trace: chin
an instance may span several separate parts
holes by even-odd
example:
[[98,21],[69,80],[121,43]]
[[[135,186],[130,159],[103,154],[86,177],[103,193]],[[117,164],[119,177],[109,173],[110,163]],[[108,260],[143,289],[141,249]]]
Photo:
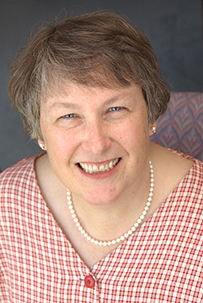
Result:
[[114,204],[115,201],[118,200],[118,199],[120,195],[117,189],[109,188],[109,191],[106,186],[103,188],[99,187],[101,188],[93,189],[89,188],[88,192],[85,193],[82,198],[87,202],[93,205],[103,206],[106,205]]

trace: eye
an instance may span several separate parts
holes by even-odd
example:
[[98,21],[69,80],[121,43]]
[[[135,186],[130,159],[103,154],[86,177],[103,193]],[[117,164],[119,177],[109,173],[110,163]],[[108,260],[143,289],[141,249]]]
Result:
[[76,114],[72,113],[70,114],[68,114],[61,117],[63,119],[68,119],[76,117]]
[[69,113],[71,114],[59,115],[59,117],[56,122],[58,126],[62,127],[63,128],[73,128],[81,124],[82,123],[82,119],[81,118],[78,114],[73,113]]
[[106,119],[115,120],[121,119],[125,117],[127,112],[128,112],[127,108],[126,107],[118,106],[113,106],[115,107],[111,107],[107,110],[106,115]]
[[121,107],[112,107],[108,110],[112,112],[113,111],[119,111],[124,108]]

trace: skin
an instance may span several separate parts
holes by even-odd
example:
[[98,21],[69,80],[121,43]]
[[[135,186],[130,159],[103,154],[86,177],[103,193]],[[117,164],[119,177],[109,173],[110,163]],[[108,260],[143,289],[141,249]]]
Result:
[[[66,187],[72,192],[74,206],[81,223],[92,237],[102,240],[113,240],[131,228],[142,212],[148,196],[149,188],[149,156],[154,166],[155,180],[154,197],[149,211],[145,219],[149,218],[165,200],[174,188],[192,166],[192,162],[176,155],[157,145],[150,143],[149,136],[153,134],[152,127],[156,125],[148,123],[148,118],[146,104],[143,97],[141,88],[135,84],[129,87],[117,89],[97,88],[88,87],[67,82],[62,93],[56,93],[41,102],[41,111],[40,124],[44,140],[39,140],[38,144],[42,144],[48,152],[37,159],[35,165],[37,178],[43,197],[57,222],[65,234],[87,266],[91,267],[117,247],[119,244],[108,247],[96,247],[84,238],[77,229],[69,211],[66,198]],[[92,166],[105,165],[116,159],[120,159],[119,163],[111,171],[92,174],[84,172],[77,164],[82,162]]]
[[[132,201],[136,196],[140,198],[142,195],[141,190],[148,189],[149,181],[149,167],[148,163],[149,153],[149,137],[152,125],[148,123],[147,110],[141,88],[137,85],[116,90],[104,88],[90,88],[71,83],[67,83],[65,90],[66,94],[56,95],[50,97],[41,103],[41,119],[40,121],[44,142],[39,141],[39,144],[44,144],[47,151],[51,167],[56,175],[63,184],[73,192],[77,201],[82,201],[87,204],[103,206],[107,209],[118,205],[121,200]],[[116,159],[120,159],[120,161],[113,170],[106,172],[89,174],[79,168],[78,163],[85,163],[92,166],[105,165]]]

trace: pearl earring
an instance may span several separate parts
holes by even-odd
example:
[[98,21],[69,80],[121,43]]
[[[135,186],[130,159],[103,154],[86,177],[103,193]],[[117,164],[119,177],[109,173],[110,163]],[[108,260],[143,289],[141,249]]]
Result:
[[156,131],[156,127],[154,125],[152,128],[152,131],[155,135]]
[[43,144],[41,142],[39,145],[42,150],[45,150],[45,148]]

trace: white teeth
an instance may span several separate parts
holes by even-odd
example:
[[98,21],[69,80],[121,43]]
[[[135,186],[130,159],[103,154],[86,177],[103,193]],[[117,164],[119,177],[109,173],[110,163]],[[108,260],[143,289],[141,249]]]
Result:
[[90,174],[91,173],[93,172],[93,168],[89,165],[88,169]]
[[109,166],[107,163],[104,168],[104,171],[109,171],[110,168],[109,167],[110,163]]
[[95,173],[99,171],[99,168],[95,165],[93,165],[93,172]]
[[104,172],[105,170],[104,164],[103,166],[102,164],[99,168],[100,173],[101,172]]
[[98,167],[99,166],[93,165],[94,166],[88,165],[85,163],[80,163],[80,166],[85,172],[90,173],[95,173],[108,171],[114,168],[118,162],[119,160],[119,158],[116,159],[105,165],[102,164],[102,165]]
[[109,165],[109,168],[112,169],[114,164],[113,164],[112,160]]

